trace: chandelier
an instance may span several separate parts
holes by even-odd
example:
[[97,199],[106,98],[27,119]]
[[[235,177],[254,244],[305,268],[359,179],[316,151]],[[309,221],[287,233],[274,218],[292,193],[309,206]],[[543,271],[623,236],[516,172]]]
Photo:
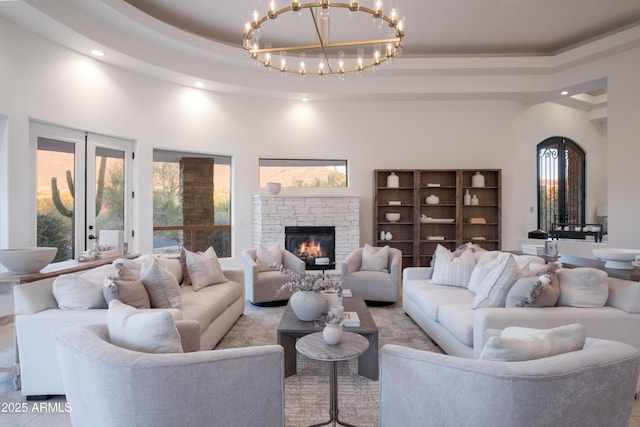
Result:
[[[294,1],[277,10],[275,0],[271,0],[266,14],[262,18],[256,9],[253,13],[251,21],[246,23],[243,35],[243,46],[256,61],[268,69],[278,70],[284,75],[292,73],[302,76],[308,74],[322,77],[326,75],[339,75],[342,79],[345,73],[360,73],[367,69],[375,69],[399,54],[401,49],[404,35],[404,22],[397,8],[392,8],[388,14],[383,13],[383,0],[374,0],[373,8],[362,6],[356,1],[340,3],[327,0],[305,3]],[[298,40],[294,45],[286,40],[282,34]],[[290,19],[280,18],[284,15],[290,15]]]

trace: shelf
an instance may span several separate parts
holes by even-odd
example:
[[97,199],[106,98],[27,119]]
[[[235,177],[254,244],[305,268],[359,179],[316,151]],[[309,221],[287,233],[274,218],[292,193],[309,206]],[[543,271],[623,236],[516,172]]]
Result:
[[[501,169],[407,169],[403,170],[379,169],[374,171],[374,193],[373,216],[374,240],[380,245],[390,245],[403,251],[403,267],[428,265],[437,244],[441,244],[452,250],[469,241],[489,250],[499,250],[501,238]],[[481,202],[477,205],[463,205],[464,194],[468,191],[471,195],[475,194]],[[384,221],[384,214],[393,211],[401,212],[401,221],[394,223]],[[473,174],[480,172],[484,177],[485,187],[471,187]],[[387,177],[393,172],[399,177],[400,187],[387,187]],[[432,222],[424,223],[419,220],[424,215],[437,219],[452,218],[453,222]],[[380,231],[389,231],[395,236],[391,241],[379,240]],[[439,204],[427,204],[425,200],[429,195],[436,195],[439,199]],[[483,218],[488,222],[480,224],[464,222],[471,218]],[[444,236],[445,240],[427,240],[426,236]],[[388,201],[400,200],[402,205],[388,205]],[[486,240],[471,240],[467,235],[483,237]],[[431,186],[427,184],[441,184],[438,186]]]

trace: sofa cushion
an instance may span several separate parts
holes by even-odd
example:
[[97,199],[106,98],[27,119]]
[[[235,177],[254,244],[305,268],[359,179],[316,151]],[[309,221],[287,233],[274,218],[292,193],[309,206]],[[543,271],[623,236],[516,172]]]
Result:
[[537,275],[519,278],[509,291],[505,305],[507,307],[524,307],[528,306],[537,307],[552,307],[556,305],[560,291],[557,274],[560,264],[556,262],[547,265],[545,269],[540,269]]
[[264,272],[274,270],[279,270],[283,263],[282,259],[283,255],[281,247],[277,244],[268,248],[262,243],[258,245],[256,252],[256,262],[259,272]]
[[103,287],[102,283],[106,272],[103,272],[96,277],[96,275],[74,274],[64,274],[57,277],[52,284],[52,291],[60,309],[77,310],[95,309],[106,308],[107,304],[103,294]]
[[442,245],[438,244],[434,253],[434,263],[432,277],[432,282],[442,285],[462,287],[467,287],[476,261],[473,251],[467,249],[459,251],[457,256]]
[[429,280],[414,280],[403,283],[404,292],[408,296],[423,310],[428,317],[435,321],[439,321],[439,310],[442,306],[461,303],[471,305],[474,299],[474,295],[465,288],[447,286],[443,286],[436,284]]
[[182,282],[183,278],[182,270],[180,262],[178,257],[174,256],[158,256],[156,258],[159,265],[169,271],[176,279],[179,284]]
[[473,336],[474,314],[471,303],[466,303],[464,304],[444,304],[439,307],[438,314],[438,322],[462,343],[470,347],[473,347]]
[[585,307],[603,307],[607,301],[609,289],[607,273],[601,270],[590,268],[575,268],[573,269],[562,269],[558,271],[558,277],[560,288],[560,295],[557,304],[562,306]]
[[362,252],[362,259],[360,269],[362,271],[388,271],[389,256],[390,250],[389,246],[387,245],[381,248],[372,246],[366,243]]
[[171,314],[165,310],[149,311],[141,311],[125,304],[118,300],[111,300],[107,314],[107,324],[111,343],[120,347],[135,351],[151,353],[179,353],[183,352],[180,336]]
[[520,276],[520,269],[514,258],[510,253],[502,252],[494,260],[479,262],[475,266],[470,279],[469,286],[473,285],[477,291],[473,306],[474,309],[492,307],[504,307],[508,292]]
[[493,336],[488,339],[480,356],[480,360],[507,361],[522,361],[542,358],[582,349],[586,339],[586,332],[583,325],[576,323],[550,329],[538,329],[518,327],[509,327],[504,329],[500,336]]
[[149,295],[150,303],[152,308],[175,308],[180,307],[181,296],[180,293],[180,287],[175,276],[166,269],[160,265],[155,257],[150,257],[145,259],[140,271],[140,279],[144,285]]
[[135,308],[151,308],[149,296],[144,284],[139,280],[122,280],[106,277],[104,280],[103,294],[107,304],[114,299],[120,300],[122,302]]
[[220,283],[226,282],[227,280],[223,273],[218,260],[217,255],[213,247],[209,247],[204,253],[200,254],[189,251],[185,249],[187,265],[193,288],[197,291],[207,286],[214,285]]

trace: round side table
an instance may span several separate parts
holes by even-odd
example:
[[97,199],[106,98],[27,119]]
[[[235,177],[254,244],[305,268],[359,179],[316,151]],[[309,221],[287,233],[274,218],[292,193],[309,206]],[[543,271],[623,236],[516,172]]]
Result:
[[329,345],[325,342],[322,332],[317,332],[305,336],[299,339],[296,344],[296,350],[303,355],[315,360],[331,362],[330,373],[330,419],[326,422],[315,424],[309,427],[316,427],[326,425],[332,423],[335,427],[336,423],[348,427],[355,427],[355,426],[339,420],[338,397],[337,366],[337,361],[347,360],[361,355],[369,346],[369,341],[364,337],[358,334],[350,332],[343,332],[341,340],[337,345]]

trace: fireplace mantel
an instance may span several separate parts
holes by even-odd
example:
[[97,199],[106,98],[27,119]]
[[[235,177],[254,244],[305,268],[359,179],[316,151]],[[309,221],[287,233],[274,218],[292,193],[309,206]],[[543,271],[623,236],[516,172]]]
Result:
[[253,201],[253,215],[254,229],[253,233],[254,247],[261,243],[267,246],[278,244],[284,248],[285,234],[285,226],[335,226],[335,254],[337,263],[342,263],[347,256],[360,246],[360,226],[359,222],[360,210],[360,202],[359,197],[349,196],[275,196],[255,195]]

